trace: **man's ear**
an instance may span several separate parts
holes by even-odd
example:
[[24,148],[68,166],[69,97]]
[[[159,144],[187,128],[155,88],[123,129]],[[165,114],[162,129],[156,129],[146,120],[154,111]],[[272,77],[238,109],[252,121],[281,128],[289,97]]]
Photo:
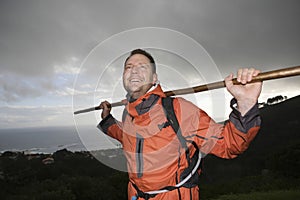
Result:
[[155,73],[153,73],[153,78],[152,76],[153,80],[152,82],[153,84],[154,85],[157,83],[158,79],[158,75]]

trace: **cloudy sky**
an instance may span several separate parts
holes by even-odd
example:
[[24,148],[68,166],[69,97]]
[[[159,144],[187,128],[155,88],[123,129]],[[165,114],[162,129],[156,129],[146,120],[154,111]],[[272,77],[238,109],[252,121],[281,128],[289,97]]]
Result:
[[[124,94],[121,83],[122,62],[127,53],[134,47],[140,45],[152,52],[160,66],[160,82],[167,90],[211,82],[217,78],[221,79],[241,67],[254,67],[266,71],[300,65],[300,23],[299,18],[300,0],[189,0],[154,0],[150,1],[140,0],[89,0],[85,1],[79,0],[26,0],[22,1],[12,0],[0,0],[0,94],[0,128],[47,126],[55,126],[96,123],[99,114],[86,114],[78,118],[72,117],[74,109],[95,105],[103,99],[113,100],[122,98]],[[300,94],[300,77],[294,77],[264,83],[261,101],[279,94],[291,97]],[[191,98],[204,99],[198,104],[214,116],[213,108],[217,102],[209,104],[210,97],[218,101],[218,97],[203,93]],[[212,59],[210,64],[200,61]]]

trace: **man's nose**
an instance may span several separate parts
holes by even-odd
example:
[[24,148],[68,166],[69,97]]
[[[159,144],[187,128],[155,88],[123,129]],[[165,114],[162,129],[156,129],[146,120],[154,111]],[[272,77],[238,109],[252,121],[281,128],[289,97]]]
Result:
[[138,65],[134,65],[132,68],[132,73],[138,73],[140,66]]

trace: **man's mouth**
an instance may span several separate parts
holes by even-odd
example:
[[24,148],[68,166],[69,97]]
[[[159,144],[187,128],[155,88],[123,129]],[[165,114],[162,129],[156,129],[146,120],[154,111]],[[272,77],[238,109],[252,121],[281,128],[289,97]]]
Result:
[[129,82],[133,83],[137,83],[141,82],[141,79],[135,78],[131,79],[129,79]]

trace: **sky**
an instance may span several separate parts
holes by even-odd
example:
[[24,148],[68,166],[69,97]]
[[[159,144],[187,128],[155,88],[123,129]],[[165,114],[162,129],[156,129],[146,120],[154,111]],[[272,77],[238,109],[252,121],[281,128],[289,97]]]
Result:
[[[77,109],[95,106],[105,99],[113,101],[121,100],[125,94],[121,83],[122,66],[124,59],[135,46],[148,49],[154,56],[158,64],[159,81],[165,90],[174,89],[208,83],[223,79],[230,73],[242,67],[253,67],[266,71],[300,65],[300,23],[299,18],[300,0],[188,0],[154,0],[150,1],[140,0],[85,0],[47,0],[0,0],[0,128],[17,128],[47,126],[65,126],[96,125],[100,119],[100,113],[96,112],[74,116],[73,112]],[[229,113],[228,103],[231,97],[222,88],[217,91],[184,96],[208,112],[212,117],[222,120]],[[293,77],[265,82],[259,102],[278,95],[292,97],[300,94],[300,77]],[[117,108],[113,111],[118,117],[122,111],[122,108]]]

